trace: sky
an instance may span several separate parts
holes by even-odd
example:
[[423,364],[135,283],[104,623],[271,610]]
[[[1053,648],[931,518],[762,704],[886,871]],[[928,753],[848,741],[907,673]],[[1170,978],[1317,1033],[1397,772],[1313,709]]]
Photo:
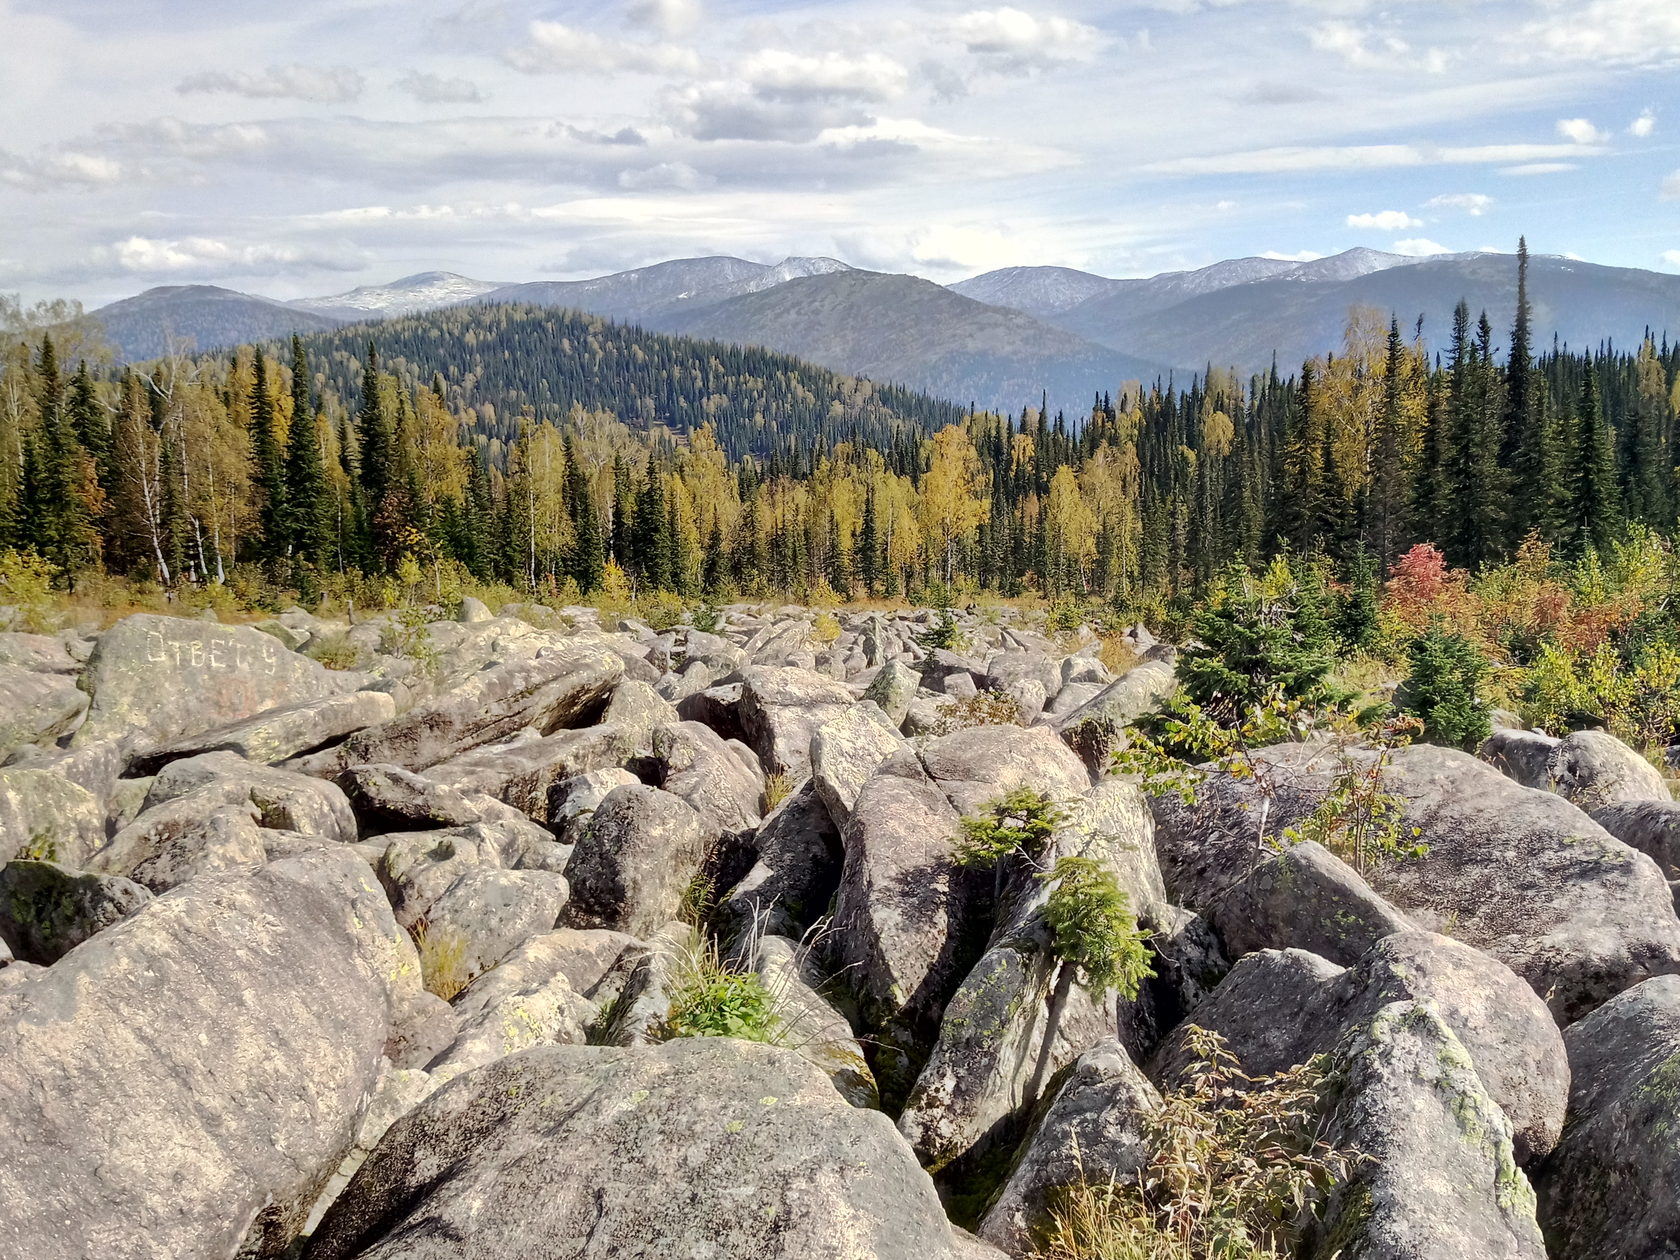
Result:
[[1616,265],[1680,272],[1680,0],[1155,0],[1126,4],[1047,0],[978,8],[974,0],[783,4],[767,0],[291,0],[0,0],[0,291],[98,304],[156,285],[207,282],[284,298],[325,295],[434,268],[500,282],[588,277],[677,257],[724,253],[764,262],[811,254],[947,282],[1007,265],[1064,265],[1118,277],[1150,275],[1253,254],[1309,258],[1361,246],[1409,254],[1516,247]]

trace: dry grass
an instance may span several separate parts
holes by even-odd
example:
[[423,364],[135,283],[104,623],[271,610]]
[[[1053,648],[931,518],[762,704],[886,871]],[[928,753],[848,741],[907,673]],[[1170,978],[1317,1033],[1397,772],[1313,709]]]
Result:
[[931,733],[939,736],[974,727],[1020,725],[1020,713],[1016,702],[1002,692],[981,692],[974,696],[945,706]]
[[434,931],[423,918],[411,928],[411,935],[417,948],[425,989],[448,1002],[462,991],[473,978],[466,961],[468,942],[463,933],[446,929]]
[[1128,640],[1120,636],[1104,636],[1097,659],[1118,678],[1136,667],[1140,659]]
[[763,795],[763,812],[767,815],[785,801],[797,785],[796,781],[787,773],[774,773],[767,777]]

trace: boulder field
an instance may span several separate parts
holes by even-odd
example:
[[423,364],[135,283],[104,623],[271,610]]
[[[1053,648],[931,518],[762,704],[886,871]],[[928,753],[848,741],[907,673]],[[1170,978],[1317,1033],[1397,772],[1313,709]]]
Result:
[[[731,605],[704,628],[603,620],[592,608],[490,610],[469,600],[457,616],[331,622],[294,608],[257,627],[137,614],[96,633],[0,637],[0,1257],[228,1260],[580,1260],[597,1257],[969,1260],[1040,1255],[1053,1212],[1080,1183],[1125,1187],[1148,1177],[1164,1112],[1212,1031],[1255,1079],[1312,1062],[1323,1071],[1319,1133],[1355,1157],[1301,1232],[1301,1260],[1631,1260],[1680,1254],[1680,918],[1680,809],[1657,771],[1607,734],[1499,730],[1477,756],[1421,744],[1394,752],[1383,780],[1419,853],[1373,860],[1320,842],[1278,843],[1366,752],[1303,742],[1261,750],[1258,776],[1209,775],[1192,800],[1151,795],[1112,768],[1133,724],[1173,690],[1175,650],[1134,626],[1117,654],[1085,626],[1054,636],[1026,613],[936,615]],[[1110,878],[1139,924],[1152,974],[1135,992],[1068,984],[1044,873],[1063,857]],[[1046,794],[1058,808],[1037,869],[978,870],[956,860],[961,820],[1018,787]],[[691,1003],[747,976],[771,1014]]]

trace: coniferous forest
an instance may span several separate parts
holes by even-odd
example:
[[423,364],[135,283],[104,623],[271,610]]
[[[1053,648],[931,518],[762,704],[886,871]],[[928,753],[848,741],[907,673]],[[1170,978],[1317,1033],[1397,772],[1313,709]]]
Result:
[[[1184,606],[1206,593],[1233,561],[1256,568],[1278,553],[1315,560],[1332,581],[1381,574],[1415,543],[1434,543],[1453,567],[1474,571],[1514,558],[1527,540],[1563,560],[1604,554],[1632,528],[1671,532],[1680,500],[1675,464],[1680,348],[1651,338],[1635,348],[1534,346],[1524,291],[1514,328],[1496,329],[1462,305],[1439,349],[1395,314],[1355,309],[1337,351],[1244,381],[1214,367],[1192,381],[1129,382],[1095,399],[1089,415],[979,414],[901,390],[845,378],[769,352],[653,335],[581,315],[524,307],[468,307],[204,356],[185,353],[115,372],[72,352],[88,331],[73,325],[12,341],[0,404],[0,538],[46,559],[66,581],[92,568],[173,585],[224,581],[235,565],[260,565],[274,580],[307,590],[328,574],[393,572],[405,557],[547,594],[589,594],[608,578],[691,597],[829,591],[842,596],[908,596],[928,589],[1097,598],[1137,608]],[[1511,279],[1525,286],[1526,252]]]

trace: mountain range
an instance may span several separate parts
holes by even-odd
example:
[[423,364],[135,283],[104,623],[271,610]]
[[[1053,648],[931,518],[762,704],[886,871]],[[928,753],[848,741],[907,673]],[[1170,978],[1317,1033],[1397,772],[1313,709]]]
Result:
[[[660,331],[772,348],[851,375],[899,384],[963,403],[1013,411],[1047,396],[1053,408],[1082,411],[1098,391],[1217,365],[1262,372],[1276,359],[1285,372],[1314,355],[1338,349],[1352,309],[1365,306],[1398,318],[1408,335],[1421,317],[1425,339],[1440,348],[1461,297],[1477,315],[1485,308],[1498,336],[1510,327],[1515,307],[1515,259],[1507,254],[1469,253],[1420,258],[1358,249],[1307,262],[1249,257],[1143,279],[1115,279],[1058,266],[998,269],[946,287],[911,276],[857,269],[830,258],[791,258],[773,266],[724,256],[675,260],[587,280],[498,284],[434,270],[333,296],[285,302],[202,284],[154,289],[94,311],[121,357],[135,361],[161,355],[173,337],[206,348],[473,303],[564,307]],[[1680,332],[1680,276],[1537,255],[1531,259],[1530,288],[1537,345],[1555,337],[1574,346],[1633,342],[1650,330]]]

